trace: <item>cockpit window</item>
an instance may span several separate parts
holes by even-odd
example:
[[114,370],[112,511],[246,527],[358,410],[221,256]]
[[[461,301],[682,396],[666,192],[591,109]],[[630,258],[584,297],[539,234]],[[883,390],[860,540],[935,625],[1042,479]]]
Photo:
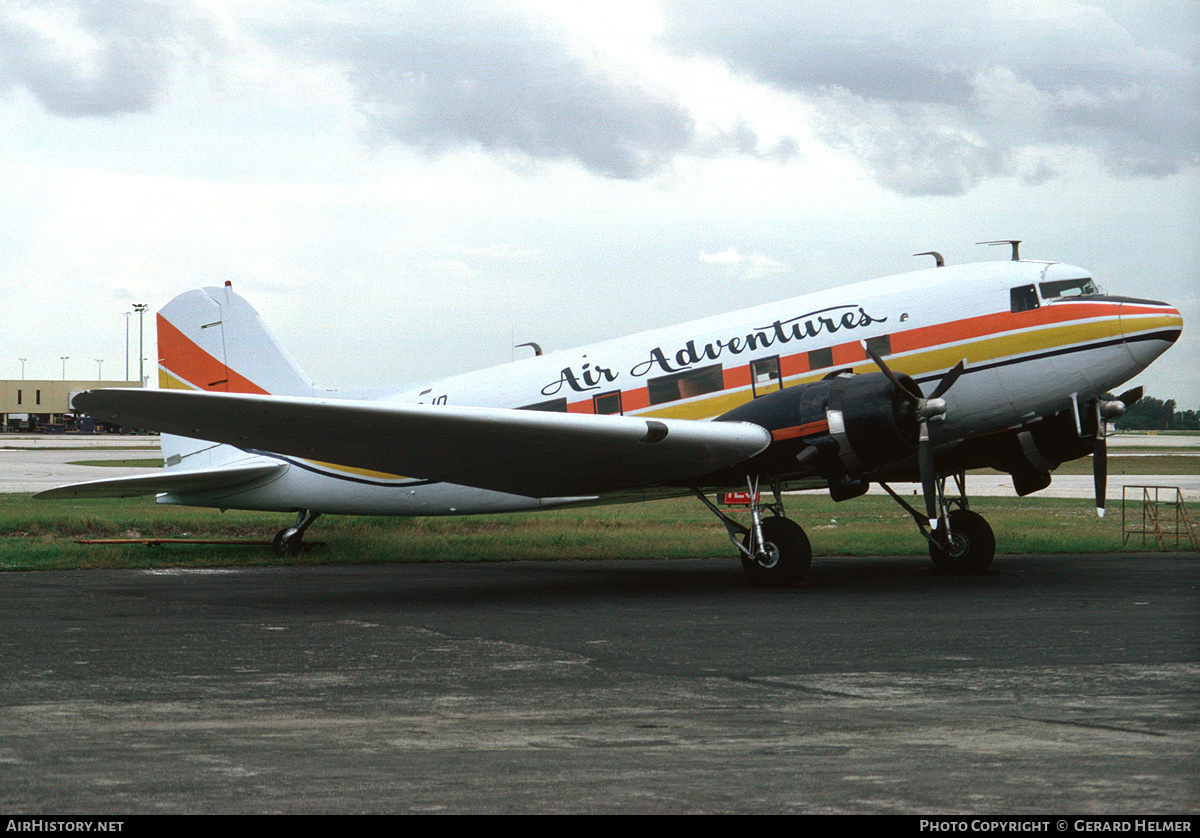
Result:
[[1100,289],[1091,278],[1076,278],[1039,283],[1042,299],[1048,299],[1100,294]]
[[1037,309],[1039,305],[1038,295],[1033,285],[1029,285],[1010,289],[1011,311],[1014,313]]

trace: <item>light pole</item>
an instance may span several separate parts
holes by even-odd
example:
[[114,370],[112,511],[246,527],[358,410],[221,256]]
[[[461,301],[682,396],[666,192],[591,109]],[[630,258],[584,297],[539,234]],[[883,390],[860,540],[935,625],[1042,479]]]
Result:
[[24,380],[25,378],[25,364],[27,360],[26,358],[18,358],[21,364],[21,379]]
[[62,363],[62,378],[65,382],[65,361],[69,359],[69,356],[60,356]]
[[103,359],[95,359],[98,365],[98,373],[97,382],[102,381],[102,367]]
[[129,381],[129,349],[130,327],[130,317],[133,311],[123,313],[126,320],[126,330],[125,361],[125,381]]
[[133,304],[133,308],[139,315],[139,387],[145,387],[144,368],[144,349],[143,345],[144,337],[144,312],[148,306],[145,304]]

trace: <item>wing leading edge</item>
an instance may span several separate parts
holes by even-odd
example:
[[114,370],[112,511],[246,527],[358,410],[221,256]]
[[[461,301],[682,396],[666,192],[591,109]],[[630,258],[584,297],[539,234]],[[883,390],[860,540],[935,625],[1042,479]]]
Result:
[[756,424],[743,422],[707,422],[415,404],[399,404],[167,390],[108,390],[85,391],[75,397],[74,407],[98,419],[151,430],[347,466],[534,497],[572,496],[677,482],[736,465],[770,446],[771,433]]

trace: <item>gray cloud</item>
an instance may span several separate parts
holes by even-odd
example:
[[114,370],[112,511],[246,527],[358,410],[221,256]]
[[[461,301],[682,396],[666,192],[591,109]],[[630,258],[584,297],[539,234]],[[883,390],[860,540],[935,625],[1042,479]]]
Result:
[[1154,19],[1142,9],[1134,17],[1123,3],[1111,15],[1101,2],[968,4],[935,0],[872,5],[855,3],[794,4],[764,0],[732,4],[667,0],[666,44],[680,52],[715,56],[771,84],[805,97],[818,112],[817,136],[858,156],[882,183],[903,194],[958,194],[991,176],[1010,175],[1043,180],[1049,171],[1043,163],[1022,171],[1040,147],[1067,146],[1090,149],[1117,175],[1167,175],[1200,161],[1200,77],[1188,39],[1178,37],[1179,17]]
[[[815,115],[811,129],[819,140],[856,156],[880,183],[902,194],[960,194],[988,178],[1010,175],[1038,183],[1054,175],[1046,160],[1055,148],[1087,149],[1119,176],[1165,176],[1200,161],[1200,81],[1195,12],[1157,10],[1114,0],[966,4],[941,0],[879,4],[745,0],[739,3],[662,0],[667,19],[658,46],[676,56],[707,55],[802,100]],[[639,178],[655,173],[679,155],[743,155],[785,162],[800,153],[796,141],[786,137],[763,150],[757,128],[746,115],[730,129],[701,128],[679,99],[632,68],[597,54],[592,45],[546,16],[504,0],[446,3],[410,0],[284,4],[259,7],[256,15],[217,21],[185,0],[62,0],[0,6],[0,88],[24,88],[55,115],[97,117],[149,110],[165,97],[175,73],[186,61],[219,75],[232,43],[268,45],[285,59],[338,68],[380,137],[437,153],[464,146],[523,158],[573,161],[604,177]],[[222,25],[235,30],[226,42]]]
[[211,33],[203,19],[191,13],[184,4],[152,3],[141,0],[61,0],[57,2],[7,4],[0,11],[0,88],[22,87],[30,92],[47,111],[63,116],[105,116],[149,110],[163,97],[177,60],[194,49],[191,43],[197,34]]
[[632,179],[650,174],[691,144],[696,134],[693,119],[666,91],[656,90],[631,72],[601,61],[589,47],[552,22],[508,3],[435,4],[407,2],[385,4],[368,24],[324,30],[276,31],[270,35],[289,49],[301,49],[317,59],[339,63],[361,97],[365,111],[383,132],[405,143],[435,151],[458,146],[475,146],[492,151],[515,152],[541,159],[571,159],[602,175]]

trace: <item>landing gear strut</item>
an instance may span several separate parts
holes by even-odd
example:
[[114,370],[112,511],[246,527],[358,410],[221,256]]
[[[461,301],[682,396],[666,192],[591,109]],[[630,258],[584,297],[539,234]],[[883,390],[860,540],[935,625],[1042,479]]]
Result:
[[[694,488],[693,492],[725,525],[731,541],[738,550],[744,572],[751,584],[767,587],[780,587],[798,584],[804,580],[811,565],[812,553],[808,538],[800,526],[784,516],[780,487],[777,480],[772,483],[774,503],[760,505],[758,493],[758,477],[748,479],[751,521],[750,527],[743,526],[724,513],[699,490]],[[771,517],[763,518],[763,508],[771,512]]]
[[298,513],[296,523],[292,526],[279,531],[274,538],[273,546],[275,554],[283,559],[298,556],[302,549],[302,541],[305,530],[319,517],[320,513],[311,512],[301,509]]
[[919,529],[928,542],[931,559],[938,570],[958,574],[977,574],[985,572],[995,556],[995,536],[985,518],[969,509],[965,489],[965,474],[960,473],[953,475],[959,496],[947,498],[945,494],[945,477],[939,476],[936,481],[937,508],[940,516],[931,522],[924,514],[916,510],[886,484],[880,484],[915,520]]

